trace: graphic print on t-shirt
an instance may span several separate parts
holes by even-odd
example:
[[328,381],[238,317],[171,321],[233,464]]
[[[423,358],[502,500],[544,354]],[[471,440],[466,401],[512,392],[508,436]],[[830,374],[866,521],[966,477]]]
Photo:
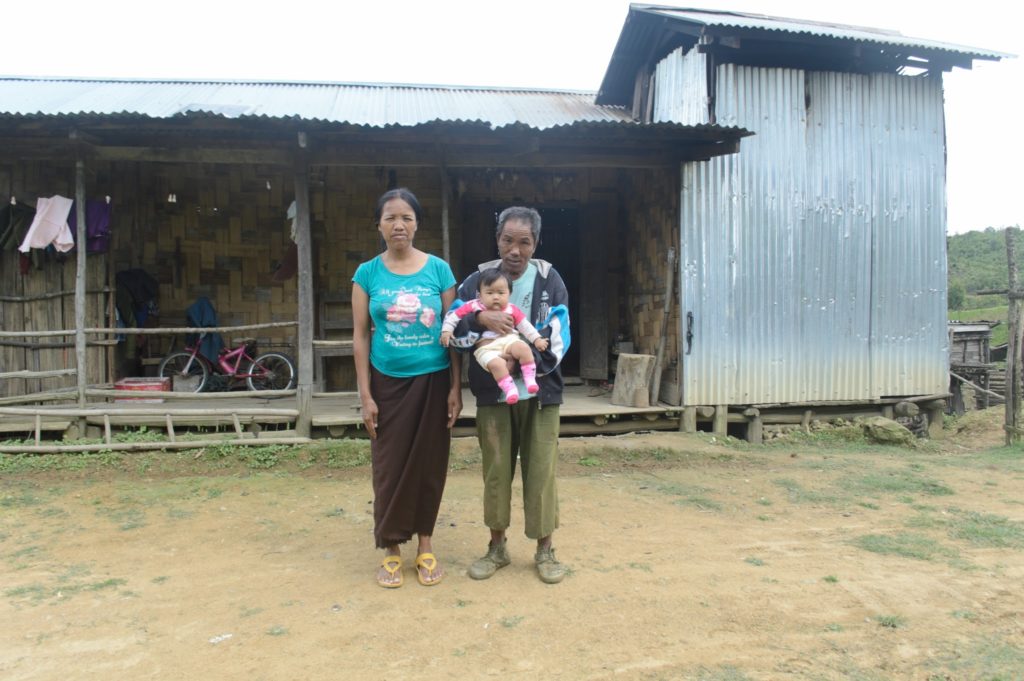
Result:
[[425,287],[415,287],[412,291],[404,288],[398,290],[382,288],[377,293],[385,300],[391,300],[391,304],[385,304],[387,321],[382,339],[387,345],[397,348],[412,348],[432,345],[436,343],[437,334],[431,331],[437,320],[437,312],[431,307],[423,303],[422,297],[437,296]]

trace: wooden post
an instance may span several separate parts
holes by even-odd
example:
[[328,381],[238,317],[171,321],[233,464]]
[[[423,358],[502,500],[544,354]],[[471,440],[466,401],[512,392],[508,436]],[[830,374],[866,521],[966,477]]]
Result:
[[672,300],[674,264],[675,260],[675,248],[669,248],[667,257],[666,278],[666,285],[661,328],[649,389],[649,405],[657,406],[660,391],[661,375]]
[[440,170],[442,207],[441,212],[442,248],[443,259],[451,265],[450,242],[449,213],[450,187],[450,183],[447,170],[442,163]]
[[296,389],[296,404],[299,414],[296,420],[296,434],[301,437],[309,437],[311,430],[311,418],[313,383],[313,317],[312,262],[310,228],[310,205],[309,196],[306,133],[298,132],[298,144],[300,151],[296,157],[294,169],[294,178],[296,209],[296,238],[298,269],[297,289],[298,297],[298,381]]
[[685,407],[680,422],[680,432],[693,433],[697,431],[697,407]]
[[1020,312],[1020,302],[1018,286],[1018,270],[1015,253],[1017,229],[1007,228],[1004,233],[1008,263],[1008,339],[1005,396],[1005,444],[1010,445],[1019,440],[1018,428],[1020,424],[1018,418],[1020,402],[1020,364],[1021,354],[1019,329],[1021,325]]
[[715,408],[712,427],[714,435],[723,437],[728,434],[728,430],[727,426],[728,422],[728,405],[717,405]]
[[[86,404],[86,392],[88,381],[86,342],[86,274],[87,270],[86,253],[86,242],[87,238],[85,205],[86,199],[84,161],[80,158],[76,160],[75,171],[76,196],[75,203],[77,222],[75,240],[77,255],[75,298],[75,320],[76,328],[75,341],[77,373],[78,405],[84,408]],[[80,432],[85,433],[85,418],[80,418]]]
[[749,408],[744,410],[743,414],[748,420],[746,435],[746,439],[753,444],[763,444],[763,422],[760,415],[760,410],[756,408]]

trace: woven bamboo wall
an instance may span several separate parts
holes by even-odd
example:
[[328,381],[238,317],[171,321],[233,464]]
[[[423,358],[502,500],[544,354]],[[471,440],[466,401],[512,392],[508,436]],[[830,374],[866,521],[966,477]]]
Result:
[[[113,197],[113,239],[109,259],[90,258],[90,288],[104,286],[114,271],[142,267],[160,282],[160,326],[183,325],[186,309],[199,295],[211,298],[224,325],[296,320],[296,277],[277,283],[273,270],[285,257],[290,244],[287,209],[295,194],[292,173],[278,167],[181,164],[105,163],[88,169],[88,195]],[[493,243],[493,224],[477,224],[479,217],[464,214],[468,202],[545,207],[599,204],[610,207],[608,292],[627,291],[608,300],[609,338],[621,335],[636,342],[642,351],[653,352],[660,319],[665,244],[674,242],[677,192],[665,173],[608,169],[560,170],[459,169],[450,171],[449,231],[452,263],[460,263],[463,230],[480,231],[480,238]],[[315,295],[324,292],[347,295],[356,266],[381,251],[381,242],[372,217],[377,197],[390,186],[408,186],[420,199],[425,215],[415,242],[422,250],[441,256],[441,172],[435,168],[408,169],[317,167],[310,170],[311,228]],[[73,195],[73,166],[25,163],[0,169],[0,184],[19,196]],[[38,280],[19,290],[8,264],[0,273],[0,293],[21,295],[58,286],[57,282]],[[260,343],[296,353],[294,328],[259,331]],[[354,386],[350,359],[331,359],[328,380],[334,390]],[[0,362],[15,369],[27,367],[22,348],[0,348]],[[105,325],[106,300],[90,300],[90,325]],[[72,261],[60,275],[63,289],[74,288],[74,265]],[[73,298],[59,312],[73,327]],[[154,340],[153,355],[165,352],[171,339]],[[12,308],[3,306],[3,328],[11,329]],[[59,368],[64,358],[51,357],[39,368]],[[89,382],[106,381],[106,364],[102,368]],[[669,357],[675,359],[675,335],[668,344]],[[672,334],[678,329],[678,311],[673,312]],[[57,320],[38,320],[39,324],[58,326]],[[613,256],[625,252],[625,261]]]
[[[0,252],[0,295],[26,297],[74,290],[77,265],[76,251],[61,255],[45,254],[39,259],[40,267],[30,267],[25,275],[20,274],[18,251]],[[5,191],[4,202],[15,196],[19,202],[34,206],[38,197],[57,195],[74,197],[74,170],[72,165],[17,164],[0,167],[0,191]],[[58,330],[75,328],[74,295],[37,301],[0,303],[0,328],[6,331]],[[27,338],[9,339],[9,343],[30,344],[72,343],[70,347],[38,349],[5,344],[0,346],[0,371],[75,369],[74,335],[64,338]],[[0,396],[16,395],[77,386],[77,377],[0,380]],[[108,378],[107,352],[103,347],[92,347],[87,350],[88,381],[92,384],[105,382]],[[107,255],[90,255],[87,259],[87,291],[99,291],[107,284]],[[101,293],[87,295],[87,326],[107,326],[108,295]]]
[[[675,248],[678,263],[679,243],[678,209],[679,181],[676,172],[648,170],[633,172],[628,193],[629,233],[625,251],[630,275],[626,291],[629,324],[637,353],[656,354],[664,316],[667,256],[668,248]],[[678,264],[673,277],[673,295],[663,362],[661,401],[679,404],[678,384],[680,315],[678,300]]]

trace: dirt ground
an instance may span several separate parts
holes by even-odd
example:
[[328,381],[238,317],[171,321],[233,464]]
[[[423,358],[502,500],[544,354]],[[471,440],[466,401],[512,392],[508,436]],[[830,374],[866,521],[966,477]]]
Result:
[[509,534],[513,564],[485,583],[468,579],[465,569],[485,548],[487,532],[481,521],[479,456],[472,439],[457,441],[434,544],[448,575],[438,587],[422,588],[408,566],[404,588],[388,591],[375,586],[369,468],[334,466],[298,455],[212,460],[208,453],[94,457],[78,465],[61,458],[26,469],[23,461],[0,471],[0,679],[477,679],[1021,679],[1024,667],[1024,449],[999,449],[999,413],[967,416],[943,442],[908,448],[876,446],[826,435],[795,437],[760,447],[699,435],[653,434],[561,440],[562,526],[554,538],[559,558],[572,569],[562,585],[543,585],[532,570],[533,547],[516,525]]

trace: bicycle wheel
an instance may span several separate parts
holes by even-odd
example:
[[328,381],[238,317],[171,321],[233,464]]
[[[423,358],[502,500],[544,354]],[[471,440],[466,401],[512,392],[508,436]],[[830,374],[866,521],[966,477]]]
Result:
[[158,370],[158,376],[172,379],[172,391],[175,384],[182,385],[195,385],[193,392],[201,392],[206,386],[208,382],[210,371],[205,361],[198,356],[193,357],[192,353],[184,351],[178,351],[170,354],[161,361]]
[[247,385],[250,390],[287,390],[295,387],[296,383],[297,371],[293,360],[285,354],[276,352],[269,352],[260,355],[254,359],[247,372]]

